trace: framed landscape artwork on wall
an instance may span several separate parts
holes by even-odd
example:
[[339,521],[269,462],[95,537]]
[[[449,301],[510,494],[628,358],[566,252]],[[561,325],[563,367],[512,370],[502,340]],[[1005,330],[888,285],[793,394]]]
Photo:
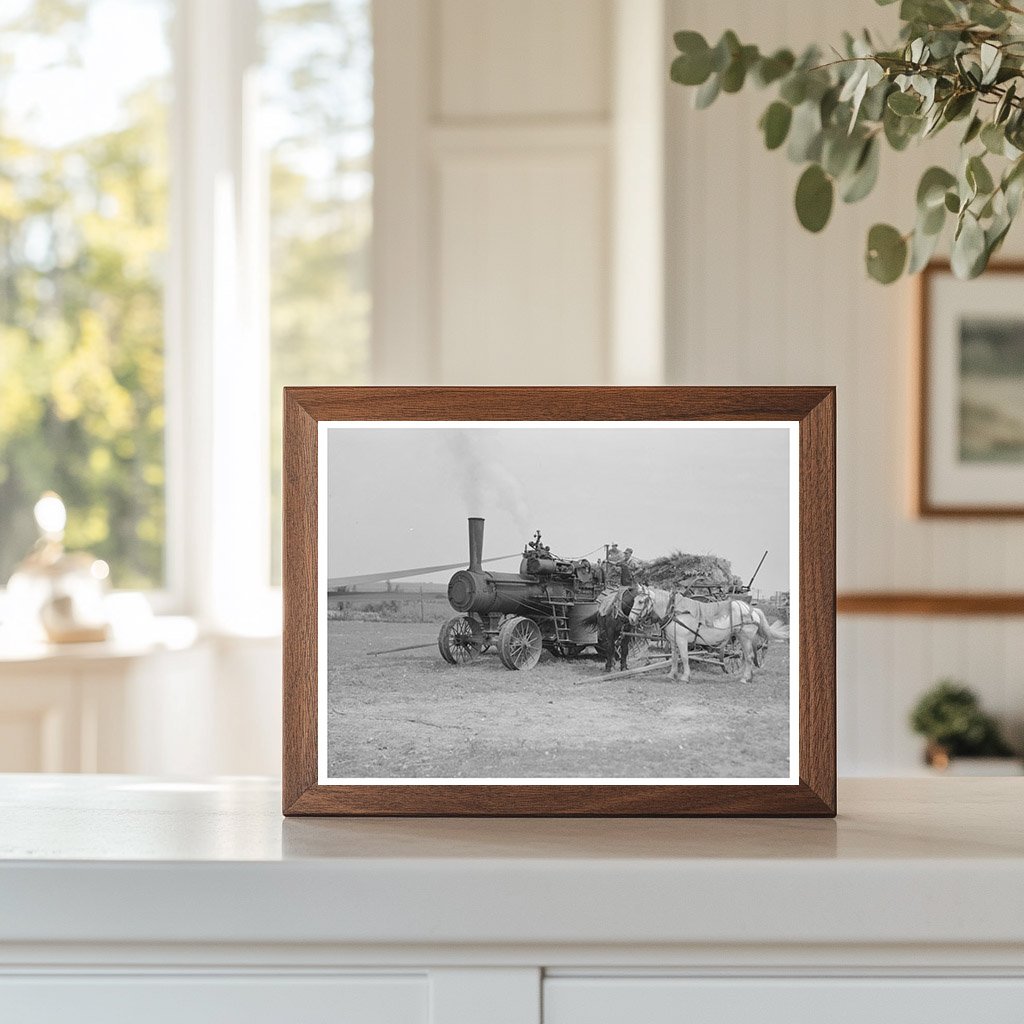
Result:
[[917,479],[917,512],[923,516],[1024,516],[1024,268],[1024,264],[991,264],[982,277],[968,281],[957,280],[947,264],[935,263],[924,270],[920,283]]
[[658,815],[719,814],[834,815],[834,392],[828,388],[294,388],[285,392],[284,597],[285,601],[284,804],[285,814],[420,815]]

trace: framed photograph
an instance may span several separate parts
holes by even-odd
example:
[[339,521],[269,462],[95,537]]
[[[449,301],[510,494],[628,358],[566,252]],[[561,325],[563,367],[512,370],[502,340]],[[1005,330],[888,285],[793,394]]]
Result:
[[922,516],[1024,516],[1024,303],[1024,263],[991,264],[982,277],[968,281],[957,280],[946,263],[934,263],[921,274],[919,306],[919,377],[917,511]]
[[833,816],[835,812],[835,394],[833,388],[288,388],[284,400],[284,813],[289,815],[666,816],[699,815]]

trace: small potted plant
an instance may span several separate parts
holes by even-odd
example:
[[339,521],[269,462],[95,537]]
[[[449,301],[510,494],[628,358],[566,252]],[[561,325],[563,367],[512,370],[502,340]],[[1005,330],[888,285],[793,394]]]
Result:
[[[1004,774],[1019,774],[1019,763],[994,718],[982,710],[976,694],[969,688],[951,680],[943,680],[922,696],[909,717],[914,732],[926,737],[925,762],[938,771],[948,771],[955,759],[1004,759],[996,766]],[[970,774],[979,774],[978,768],[989,769],[991,764],[982,766],[976,761]],[[996,774],[983,770],[979,773]],[[1014,759],[1012,764],[1005,759]]]

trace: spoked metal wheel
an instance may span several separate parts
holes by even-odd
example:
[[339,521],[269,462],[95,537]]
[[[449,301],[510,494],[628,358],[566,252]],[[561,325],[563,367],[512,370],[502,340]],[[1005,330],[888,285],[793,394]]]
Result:
[[724,673],[730,675],[737,674],[741,671],[743,664],[742,650],[738,643],[734,641],[726,644],[722,650],[722,669]]
[[438,646],[441,656],[450,664],[461,665],[473,660],[481,651],[484,645],[484,634],[482,626],[474,619],[464,616],[458,616],[448,620],[442,625],[438,638]]
[[533,668],[539,660],[543,647],[542,633],[538,625],[531,620],[524,617],[513,617],[503,622],[499,630],[497,647],[500,660],[505,667],[511,670],[528,670]]

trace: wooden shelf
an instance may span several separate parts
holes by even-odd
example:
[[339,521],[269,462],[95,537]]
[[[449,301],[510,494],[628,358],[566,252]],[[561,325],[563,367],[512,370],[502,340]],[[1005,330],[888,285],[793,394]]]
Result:
[[892,592],[867,592],[841,592],[837,597],[837,614],[844,615],[948,616],[953,617],[976,616],[1003,616],[1024,615],[1024,593]]

